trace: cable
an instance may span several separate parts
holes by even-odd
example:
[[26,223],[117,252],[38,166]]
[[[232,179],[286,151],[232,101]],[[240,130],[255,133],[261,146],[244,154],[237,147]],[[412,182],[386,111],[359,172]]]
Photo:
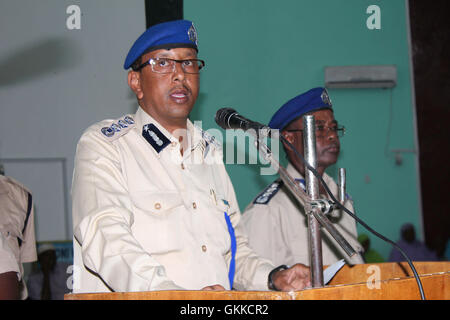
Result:
[[422,284],[415,268],[410,259],[407,255],[396,243],[382,235],[377,232],[370,227],[362,220],[349,210],[336,199],[322,178],[315,169],[308,164],[303,157],[289,141],[282,135],[280,135],[282,141],[284,142],[293,150],[296,155],[304,164],[316,177],[321,183],[334,202],[343,210],[348,214],[354,219],[362,225],[369,231],[379,238],[390,244],[396,248],[403,256],[407,261],[409,265],[412,270],[420,291],[421,299],[426,301],[423,289]]

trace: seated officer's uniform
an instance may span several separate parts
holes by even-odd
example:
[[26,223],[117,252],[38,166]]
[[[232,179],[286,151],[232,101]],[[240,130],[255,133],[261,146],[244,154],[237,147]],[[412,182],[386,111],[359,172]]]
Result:
[[[223,164],[221,147],[214,139],[188,121],[187,125],[189,145],[181,156],[179,141],[139,106],[136,114],[124,116],[117,120],[106,120],[92,126],[84,132],[77,146],[72,193],[73,197],[74,247],[74,292],[140,291],[159,290],[198,290],[208,285],[219,284],[227,289],[231,288],[229,272],[235,262],[234,288],[239,289],[267,290],[267,276],[274,267],[270,262],[260,258],[249,248],[240,223],[240,214],[233,187]],[[143,42],[133,47],[128,56],[138,57],[152,45],[195,44],[192,23],[185,21],[175,21],[151,27],[137,40]],[[129,68],[134,59],[127,58],[125,69]],[[133,48],[139,48],[137,54]]]
[[[265,188],[252,202],[246,209],[243,215],[243,222],[248,235],[250,246],[260,255],[271,260],[275,265],[286,264],[291,265],[297,263],[310,264],[309,253],[307,218],[303,208],[279,178]],[[269,126],[274,129],[282,130],[291,122],[305,114],[326,108],[331,109],[331,103],[325,90],[316,88],[291,100],[280,108],[271,119]],[[322,253],[324,265],[329,265],[343,258],[352,264],[364,263],[359,253],[350,258],[328,232],[324,230],[322,234]],[[336,228],[358,253],[363,250],[357,239],[356,225],[354,219],[344,212],[334,211],[335,218],[330,219]],[[305,190],[305,179],[290,162],[287,167],[287,171],[299,184]],[[324,173],[323,178],[333,194],[337,199],[338,191],[338,186],[328,174]],[[354,212],[353,203],[347,194],[345,204],[346,208]],[[327,193],[327,199],[331,199]]]
[[24,271],[23,268],[23,263],[32,262],[37,260],[34,224],[34,212],[31,192],[24,186],[13,178],[0,175],[0,269],[0,273],[12,272],[16,272],[20,286],[20,299],[26,299],[28,295],[26,286],[23,280]]

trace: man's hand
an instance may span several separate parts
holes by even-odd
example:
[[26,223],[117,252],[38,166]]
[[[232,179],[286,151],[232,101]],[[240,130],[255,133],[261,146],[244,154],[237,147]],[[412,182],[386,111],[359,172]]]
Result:
[[0,300],[16,300],[20,299],[19,284],[18,277],[16,272],[8,272],[4,273],[0,273]]
[[272,275],[272,281],[276,288],[281,291],[295,291],[304,289],[306,287],[311,287],[310,276],[310,268],[304,265],[299,263],[286,270],[282,270],[277,272]]
[[213,285],[202,288],[201,290],[210,291],[225,291],[226,289],[222,286],[218,284],[214,285]]

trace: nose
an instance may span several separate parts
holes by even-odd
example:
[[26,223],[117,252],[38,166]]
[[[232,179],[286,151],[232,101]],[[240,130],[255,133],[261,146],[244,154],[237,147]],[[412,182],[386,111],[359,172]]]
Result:
[[338,140],[338,135],[337,131],[331,130],[331,128],[327,128],[327,133],[326,131],[327,139],[332,140]]
[[173,81],[183,81],[185,77],[185,73],[182,67],[181,63],[175,62],[173,74]]

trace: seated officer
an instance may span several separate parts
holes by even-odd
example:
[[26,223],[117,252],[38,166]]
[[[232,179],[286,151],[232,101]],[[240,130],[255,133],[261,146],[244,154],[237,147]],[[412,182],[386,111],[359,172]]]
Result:
[[31,191],[19,182],[12,178],[4,175],[3,167],[0,163],[0,300],[26,299],[28,295],[26,284],[24,280],[24,263],[28,263],[37,260],[34,224],[34,211]]
[[[309,264],[309,256],[307,222],[307,217],[303,208],[279,178],[263,190],[246,209],[243,215],[243,221],[248,234],[250,246],[261,256],[269,259],[276,264],[291,264],[299,262],[305,264]],[[338,158],[340,147],[339,137],[344,133],[344,128],[339,126],[333,115],[332,105],[326,90],[322,88],[315,88],[292,99],[282,106],[273,116],[269,124],[271,128],[280,130],[281,134],[304,156],[302,125],[303,115],[314,115],[316,126],[316,148],[317,170],[337,199],[338,187],[331,177],[325,173],[326,168],[336,163]],[[361,247],[357,240],[356,224],[353,218],[344,212],[332,220],[337,230],[341,233],[357,252],[361,252]],[[322,234],[322,245],[323,265],[329,265],[343,258],[349,258],[329,233],[325,230]],[[305,173],[304,164],[288,146],[283,144],[289,163],[286,170],[305,189]],[[349,263],[363,263],[362,257],[358,254],[353,256]],[[352,200],[347,196],[344,206],[353,212]],[[320,183],[320,196],[331,199]]]
[[199,73],[205,63],[197,58],[197,33],[191,21],[177,20],[152,26],[139,37],[130,50],[124,64],[124,69],[133,68],[128,74],[128,85],[136,95],[139,105],[136,113],[116,120],[106,120],[93,125],[84,132],[77,146],[72,192],[73,202],[74,248],[74,292],[142,291],[159,290],[222,290],[234,288],[240,290],[300,290],[309,284],[309,268],[299,264],[287,270],[277,270],[271,262],[258,256],[249,248],[240,221],[240,213],[233,187],[223,164],[221,147],[212,137],[193,125],[188,118],[199,93]]

